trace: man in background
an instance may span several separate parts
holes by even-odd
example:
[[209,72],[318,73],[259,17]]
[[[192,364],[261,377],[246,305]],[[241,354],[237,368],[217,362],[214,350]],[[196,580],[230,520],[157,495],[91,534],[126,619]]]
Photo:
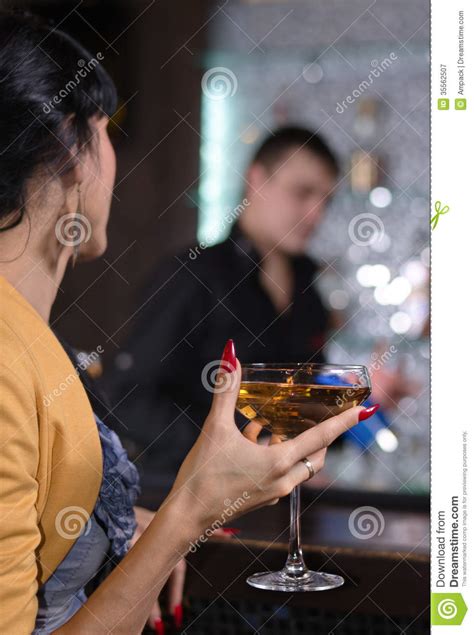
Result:
[[239,216],[227,240],[211,248],[203,243],[160,265],[138,306],[141,306],[130,336],[117,356],[107,378],[115,403],[119,403],[113,413],[119,420],[115,428],[123,432],[126,425],[146,482],[158,473],[162,484],[171,485],[181,462],[197,437],[211,402],[211,386],[225,342],[232,337],[240,362],[324,362],[323,347],[328,333],[328,313],[314,284],[318,266],[305,253],[309,239],[321,221],[336,184],[338,165],[333,152],[320,136],[304,128],[286,127],[276,131],[261,144],[250,162],[245,177],[244,200],[230,217]]

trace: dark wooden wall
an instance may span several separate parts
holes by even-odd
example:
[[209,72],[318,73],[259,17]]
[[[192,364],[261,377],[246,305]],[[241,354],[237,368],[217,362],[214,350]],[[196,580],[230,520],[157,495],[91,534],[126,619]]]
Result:
[[[109,246],[104,256],[94,263],[78,265],[67,273],[56,303],[52,319],[52,326],[73,345],[90,351],[100,345],[109,353],[114,351],[132,324],[130,317],[134,312],[141,287],[161,260],[195,242],[197,212],[188,194],[195,200],[199,171],[199,147],[201,75],[200,54],[205,45],[207,2],[174,1],[149,2],[89,2],[79,7],[80,17],[73,11],[60,27],[75,36],[92,51],[104,51],[104,63],[118,85],[120,97],[127,105],[121,113],[125,117],[119,123],[121,129],[112,130],[118,161],[118,171],[109,227]],[[41,3],[41,13],[61,19],[68,12],[68,3]]]

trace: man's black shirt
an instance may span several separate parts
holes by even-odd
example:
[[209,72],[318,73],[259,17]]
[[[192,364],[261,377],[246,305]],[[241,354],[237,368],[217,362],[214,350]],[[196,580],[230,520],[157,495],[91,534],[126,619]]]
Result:
[[225,343],[231,337],[234,341],[238,358],[242,362],[324,362],[322,350],[328,326],[328,314],[313,283],[317,270],[312,260],[305,256],[293,257],[294,283],[293,297],[287,311],[278,312],[260,282],[260,256],[236,226],[228,239],[219,245],[204,249],[196,247],[160,266],[140,302],[133,330],[107,374],[106,382],[113,396],[114,414],[120,421],[113,427],[122,434],[126,426],[137,450],[144,480],[160,477],[171,485],[182,461],[197,437],[210,406],[212,394],[206,387],[213,370],[217,369]]

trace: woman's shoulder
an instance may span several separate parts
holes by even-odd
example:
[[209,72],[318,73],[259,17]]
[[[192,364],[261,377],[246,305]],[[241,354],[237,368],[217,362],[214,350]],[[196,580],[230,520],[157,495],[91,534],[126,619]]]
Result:
[[80,417],[93,421],[92,413],[88,399],[80,381],[78,372],[50,327],[20,293],[6,281],[0,279],[0,335],[1,363],[26,386],[35,394],[38,405],[39,414],[47,415],[51,421],[56,415],[65,426],[66,413],[75,413],[75,420],[79,421]]
[[46,356],[48,347],[45,336],[49,339],[52,335],[49,327],[19,293],[16,289],[0,277],[0,339],[1,357],[0,364],[23,381],[25,386],[32,385],[32,379],[38,372],[38,364],[37,360],[38,354]]
[[0,379],[4,379],[6,375],[17,378],[18,382],[26,389],[30,388],[33,393],[31,356],[27,345],[21,336],[21,330],[18,325],[5,318],[3,311],[0,311],[0,346],[1,350],[0,369],[1,367]]

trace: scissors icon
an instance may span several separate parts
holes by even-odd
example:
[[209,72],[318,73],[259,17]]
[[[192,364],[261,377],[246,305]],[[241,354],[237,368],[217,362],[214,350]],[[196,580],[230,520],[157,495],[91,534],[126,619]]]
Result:
[[435,204],[435,214],[431,219],[431,223],[433,231],[436,227],[438,223],[440,216],[450,211],[450,210],[449,206],[445,205],[446,206],[442,207],[441,201],[436,201]]

